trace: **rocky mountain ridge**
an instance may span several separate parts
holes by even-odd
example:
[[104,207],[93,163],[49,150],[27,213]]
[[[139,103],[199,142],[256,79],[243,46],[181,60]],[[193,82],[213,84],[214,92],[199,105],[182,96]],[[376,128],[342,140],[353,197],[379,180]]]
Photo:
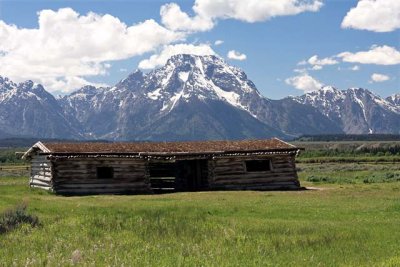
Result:
[[378,96],[366,89],[360,88],[352,88],[345,90],[339,90],[330,86],[325,86],[319,90],[308,93],[301,96],[291,98],[302,104],[314,107],[341,127],[345,133],[352,134],[381,133],[400,133],[400,106],[396,104],[394,97],[393,102]]
[[4,110],[13,111],[0,113],[0,135],[26,136],[83,139],[134,140],[189,140],[266,138],[274,136],[288,138],[306,134],[351,133],[400,133],[399,97],[395,96],[385,99],[380,98],[366,89],[356,88],[340,91],[332,87],[326,87],[299,97],[289,97],[279,100],[271,100],[262,96],[243,71],[236,67],[228,65],[224,60],[215,56],[176,55],[170,58],[165,66],[145,74],[137,70],[111,88],[96,88],[92,86],[86,86],[57,100],[41,86],[29,81],[18,85],[5,78],[0,78],[0,112]]

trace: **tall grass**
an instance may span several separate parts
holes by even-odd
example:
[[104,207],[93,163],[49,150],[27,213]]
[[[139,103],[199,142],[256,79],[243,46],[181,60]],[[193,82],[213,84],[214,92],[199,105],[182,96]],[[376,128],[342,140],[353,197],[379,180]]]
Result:
[[400,253],[398,249],[400,214],[400,183],[353,184],[349,185],[320,185],[325,189],[294,192],[212,192],[182,193],[147,196],[106,196],[64,197],[48,194],[42,194],[37,190],[30,190],[26,185],[26,179],[0,179],[0,210],[18,203],[22,197],[29,197],[29,211],[39,216],[43,227],[18,227],[4,235],[0,235],[0,266],[55,266],[65,266],[76,264],[84,266],[312,266],[386,266],[399,264]]

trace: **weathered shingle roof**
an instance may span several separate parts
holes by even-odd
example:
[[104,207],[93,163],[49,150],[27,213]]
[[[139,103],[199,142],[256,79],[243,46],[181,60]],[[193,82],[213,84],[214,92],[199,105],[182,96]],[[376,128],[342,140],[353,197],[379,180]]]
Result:
[[88,143],[41,143],[42,146],[41,151],[51,154],[64,153],[97,153],[101,154],[106,153],[161,153],[219,153],[234,152],[257,151],[293,150],[297,150],[298,149],[294,146],[276,138],[263,140],[226,141],[205,141],[183,142],[149,142],[115,143],[98,143],[94,142]]

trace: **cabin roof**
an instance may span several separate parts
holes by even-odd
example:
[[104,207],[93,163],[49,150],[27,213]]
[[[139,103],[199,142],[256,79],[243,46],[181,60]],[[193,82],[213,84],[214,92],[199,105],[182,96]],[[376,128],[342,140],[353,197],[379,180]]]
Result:
[[296,151],[300,149],[292,145],[277,138],[271,138],[273,139],[257,140],[227,141],[205,141],[171,142],[137,142],[123,143],[125,142],[113,143],[83,142],[67,143],[44,143],[38,142],[26,152],[23,158],[28,158],[33,151],[37,151],[48,154],[163,154],[198,154],[200,153],[205,154],[246,152],[281,151]]

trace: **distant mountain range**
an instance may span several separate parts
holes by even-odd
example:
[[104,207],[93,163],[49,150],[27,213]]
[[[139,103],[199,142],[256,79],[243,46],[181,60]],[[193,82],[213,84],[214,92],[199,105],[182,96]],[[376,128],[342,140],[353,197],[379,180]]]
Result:
[[261,95],[255,86],[241,69],[229,65],[220,58],[213,56],[176,55],[170,58],[164,67],[145,73],[137,70],[111,88],[96,88],[92,86],[86,86],[59,99],[55,98],[40,85],[29,81],[18,84],[0,76],[0,137],[25,137],[77,139],[138,140],[191,140],[265,138],[275,136],[283,138],[291,138],[305,134],[328,134],[347,133],[356,134],[383,133],[400,134],[400,93],[384,99],[365,89],[355,88],[341,91],[331,87],[325,87],[298,97],[289,97],[279,100],[270,100]]

